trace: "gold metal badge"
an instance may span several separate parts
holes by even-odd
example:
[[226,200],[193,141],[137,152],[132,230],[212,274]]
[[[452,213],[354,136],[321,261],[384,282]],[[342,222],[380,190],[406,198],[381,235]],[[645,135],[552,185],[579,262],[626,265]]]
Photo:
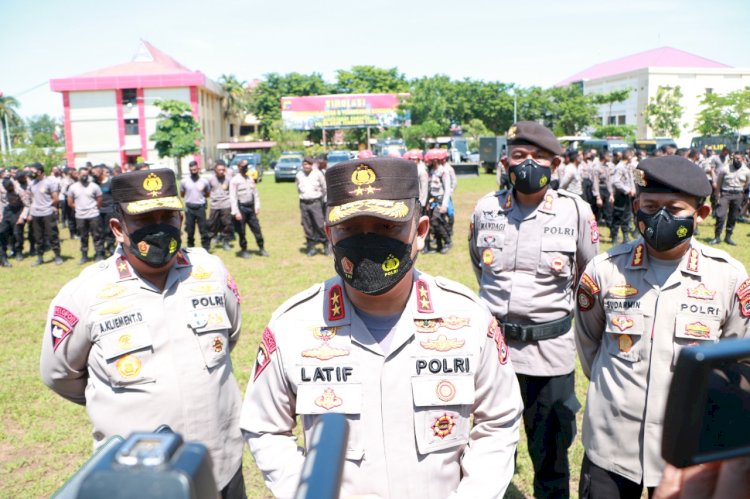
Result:
[[710,338],[710,332],[711,334],[710,327],[699,321],[693,323],[685,325],[685,333],[687,336],[699,338]]
[[633,345],[633,341],[629,334],[620,334],[618,340],[618,347],[620,351],[626,353],[631,350]]
[[132,378],[136,376],[140,373],[141,365],[141,361],[134,355],[129,354],[120,358],[116,363],[116,367],[121,376],[125,378]]
[[349,193],[358,196],[365,194],[373,194],[381,189],[372,187],[372,184],[378,179],[374,171],[370,166],[361,163],[352,174],[351,180],[353,184],[357,186],[357,188]]
[[120,335],[118,339],[118,344],[121,350],[126,350],[132,347],[132,338],[130,334],[125,333],[125,334]]
[[302,351],[301,356],[307,358],[315,358],[319,360],[329,360],[336,357],[345,356],[349,355],[350,351],[346,349],[331,347],[326,340],[321,345],[315,348]]
[[220,337],[216,337],[213,342],[213,350],[217,353],[218,353],[222,352],[223,348],[223,342]]
[[150,173],[144,180],[143,184],[143,188],[153,197],[157,197],[161,192],[163,185],[162,181],[159,176],[154,173]]
[[452,433],[455,426],[455,417],[445,414],[436,419],[431,428],[433,429],[434,435],[440,438],[444,438]]
[[507,138],[510,139],[514,139],[516,135],[517,131],[517,129],[516,125],[512,125],[509,129],[507,133]]
[[424,349],[445,352],[455,349],[461,348],[465,344],[465,340],[461,340],[454,338],[448,338],[445,334],[440,334],[437,339],[421,341],[420,344]]

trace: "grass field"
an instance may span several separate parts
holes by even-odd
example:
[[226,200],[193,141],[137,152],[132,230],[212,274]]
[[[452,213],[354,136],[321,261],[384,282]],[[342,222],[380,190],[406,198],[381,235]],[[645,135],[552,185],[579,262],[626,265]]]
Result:
[[[0,497],[48,497],[87,460],[91,452],[90,424],[85,409],[66,401],[49,390],[39,381],[38,363],[46,313],[50,302],[62,285],[80,272],[78,241],[69,240],[66,230],[61,233],[66,261],[61,267],[50,264],[31,268],[32,259],[28,258],[11,269],[0,269],[0,312],[4,342],[0,359],[0,402],[4,421],[0,430]],[[259,186],[263,208],[260,218],[270,258],[254,256],[249,260],[238,259],[233,252],[216,250],[233,274],[242,293],[243,325],[242,336],[233,356],[235,374],[244,390],[254,362],[260,335],[273,310],[287,298],[312,284],[334,275],[332,260],[322,255],[308,257],[303,254],[303,237],[294,185],[290,183],[274,184],[270,175]],[[470,264],[465,236],[468,232],[468,219],[478,198],[495,188],[494,175],[483,174],[479,177],[461,178],[456,196],[455,247],[448,255],[421,255],[416,263],[420,269],[434,275],[442,275],[476,289],[476,282]],[[521,437],[517,472],[506,497],[530,497],[532,490],[532,467],[526,453],[525,436]],[[244,461],[244,474],[250,497],[268,497],[268,492],[247,450]],[[747,266],[750,262],[748,246],[748,225],[738,224],[735,239],[741,245],[733,248],[721,245]],[[573,496],[577,496],[577,482],[583,452],[579,434],[570,451]],[[576,382],[580,402],[585,402],[586,381],[579,369]],[[700,240],[707,241],[714,235],[710,219],[701,230]],[[608,241],[608,230],[602,229],[602,240]],[[609,244],[604,243],[601,250],[609,249]],[[578,426],[580,434],[582,411]]]

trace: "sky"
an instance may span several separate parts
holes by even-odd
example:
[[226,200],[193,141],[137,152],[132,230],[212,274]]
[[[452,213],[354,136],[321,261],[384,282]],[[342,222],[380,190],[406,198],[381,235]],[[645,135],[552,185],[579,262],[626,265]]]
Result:
[[456,79],[466,78],[547,87],[595,64],[667,45],[738,68],[750,68],[750,0],[526,0],[514,2],[503,0],[382,0],[370,3],[353,0],[177,0],[127,0],[118,2],[95,0],[0,0],[0,91],[20,100],[19,114],[26,117],[42,114],[62,117],[62,95],[49,90],[49,79],[73,76],[132,60],[142,38],[192,70],[199,70],[214,80],[223,74],[233,74],[243,81],[262,78],[267,73],[320,73],[327,81],[334,81],[337,70],[365,64],[385,68],[395,67],[408,78],[444,74]]

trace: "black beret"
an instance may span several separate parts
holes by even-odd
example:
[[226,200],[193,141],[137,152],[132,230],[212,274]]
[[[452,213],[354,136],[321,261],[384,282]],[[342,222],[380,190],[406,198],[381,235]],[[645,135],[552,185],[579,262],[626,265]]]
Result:
[[417,166],[415,162],[396,157],[377,157],[340,162],[325,171],[327,190],[327,223],[332,226],[357,216],[370,216],[399,222],[408,220],[412,217],[416,204],[415,200],[419,197],[419,184]]
[[711,194],[712,188],[702,168],[685,158],[678,156],[662,156],[660,157],[648,157],[639,163],[634,173],[639,192],[678,192],[701,198],[705,198]]
[[140,170],[129,172],[113,177],[111,185],[111,194],[114,202],[120,204],[126,214],[135,215],[160,210],[182,211],[183,205],[178,195],[175,175],[172,170],[165,168],[150,170]]
[[551,131],[539,123],[531,121],[518,122],[511,126],[507,133],[507,137],[508,145],[514,145],[531,144],[543,149],[556,155],[560,155],[564,153],[564,149]]

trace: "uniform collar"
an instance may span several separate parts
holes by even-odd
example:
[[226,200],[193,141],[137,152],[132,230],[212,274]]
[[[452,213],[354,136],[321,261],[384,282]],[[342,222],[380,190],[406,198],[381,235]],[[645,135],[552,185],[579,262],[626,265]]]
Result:
[[[700,272],[702,257],[702,253],[693,240],[687,252],[682,257],[678,266],[681,272],[693,275],[700,276]],[[645,241],[640,237],[633,245],[630,251],[628,263],[626,266],[627,269],[635,270],[640,269],[647,270],[649,267],[649,259]]]

